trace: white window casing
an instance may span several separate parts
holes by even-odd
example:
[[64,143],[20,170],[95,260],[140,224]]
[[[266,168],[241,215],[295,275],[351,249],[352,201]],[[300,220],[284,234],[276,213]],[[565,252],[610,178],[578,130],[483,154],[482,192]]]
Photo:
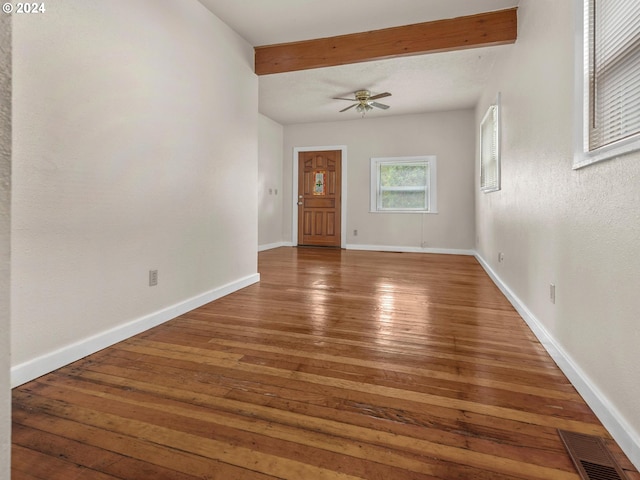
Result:
[[574,160],[574,168],[578,168],[640,149],[640,3],[634,0],[576,0],[576,28],[576,94],[575,98],[576,112],[576,134]]
[[371,158],[370,212],[375,213],[437,213],[437,165],[435,155],[427,156],[401,157],[385,157]]
[[480,189],[485,193],[497,191],[501,189],[500,162],[500,95],[499,93],[495,104],[490,105],[481,122],[480,131]]

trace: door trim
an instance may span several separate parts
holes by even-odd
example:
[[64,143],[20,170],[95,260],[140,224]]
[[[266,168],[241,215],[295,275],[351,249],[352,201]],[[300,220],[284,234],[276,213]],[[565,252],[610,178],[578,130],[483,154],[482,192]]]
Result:
[[341,172],[342,176],[341,191],[341,248],[346,248],[346,237],[347,213],[346,209],[347,199],[347,145],[340,145],[336,146],[293,147],[293,162],[292,197],[291,201],[292,211],[292,234],[291,241],[294,246],[298,246],[298,208],[297,204],[298,200],[298,157],[300,152],[337,150],[341,152]]

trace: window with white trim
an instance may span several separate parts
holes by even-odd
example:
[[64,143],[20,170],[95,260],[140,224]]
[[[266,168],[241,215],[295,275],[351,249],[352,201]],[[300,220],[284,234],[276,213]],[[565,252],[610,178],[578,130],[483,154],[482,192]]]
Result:
[[370,212],[414,213],[437,213],[436,183],[437,184],[436,156],[419,156],[417,157],[397,157],[371,158],[371,187]]
[[499,116],[500,94],[495,104],[490,106],[482,119],[480,129],[480,183],[481,191],[487,193],[500,190],[500,157]]
[[582,64],[577,78],[582,78],[582,85],[577,86],[582,95],[582,121],[581,130],[577,136],[574,169],[586,165],[640,149],[640,3],[635,0],[576,0],[578,11],[582,13],[582,43],[576,50],[581,59],[576,65]]

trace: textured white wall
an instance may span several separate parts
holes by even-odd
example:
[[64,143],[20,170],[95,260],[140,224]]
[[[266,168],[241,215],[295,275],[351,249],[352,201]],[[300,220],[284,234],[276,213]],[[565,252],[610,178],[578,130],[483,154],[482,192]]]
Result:
[[[12,344],[15,366],[257,272],[257,79],[252,70],[253,48],[196,1],[152,0],[105,1],[101,0],[57,0],[41,15],[13,16],[14,93],[13,116],[13,170]],[[148,287],[148,270],[159,269],[159,286]]]
[[[359,245],[420,248],[423,241],[430,248],[472,250],[474,242],[474,212],[473,181],[475,160],[474,112],[465,110],[419,115],[395,116],[380,118],[358,118],[341,122],[289,125],[284,127],[284,239],[291,241],[292,195],[292,156],[294,147],[333,145],[346,145],[348,157],[347,185],[347,245]],[[438,214],[382,214],[370,213],[370,157],[416,156],[437,155],[437,170]],[[353,235],[354,228],[358,230],[358,236]]]
[[[476,117],[478,121],[498,91],[502,91],[502,191],[489,194],[476,193],[478,248],[480,254],[546,329],[601,394],[604,402],[626,422],[626,432],[640,442],[640,316],[640,155],[636,154],[595,165],[576,171],[572,170],[573,78],[573,2],[550,0],[521,0],[519,12],[519,39],[501,63],[495,67],[492,81],[479,106]],[[549,283],[556,283],[556,304],[549,301]],[[504,263],[497,264],[497,254],[504,251]],[[640,450],[634,460],[640,463]]]
[[258,175],[259,179],[258,188],[258,215],[259,219],[258,234],[258,245],[263,246],[277,244],[283,242],[282,223],[282,210],[283,202],[282,177],[283,159],[282,155],[283,135],[283,127],[266,116],[259,115],[259,136]]
[[10,232],[11,147],[11,17],[7,15],[0,15],[0,479],[6,480],[10,478],[10,426],[11,419],[10,374]]

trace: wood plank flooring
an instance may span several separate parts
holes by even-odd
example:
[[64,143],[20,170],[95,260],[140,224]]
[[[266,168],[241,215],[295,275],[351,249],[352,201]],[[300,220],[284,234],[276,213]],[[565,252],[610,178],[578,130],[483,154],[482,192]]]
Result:
[[[605,430],[473,257],[443,255],[367,252],[306,248],[282,248],[259,253],[260,282],[13,390],[13,432],[12,479],[243,480],[346,480],[579,479],[555,429],[560,428],[610,438]],[[612,440],[608,444],[633,480],[640,477]]]

